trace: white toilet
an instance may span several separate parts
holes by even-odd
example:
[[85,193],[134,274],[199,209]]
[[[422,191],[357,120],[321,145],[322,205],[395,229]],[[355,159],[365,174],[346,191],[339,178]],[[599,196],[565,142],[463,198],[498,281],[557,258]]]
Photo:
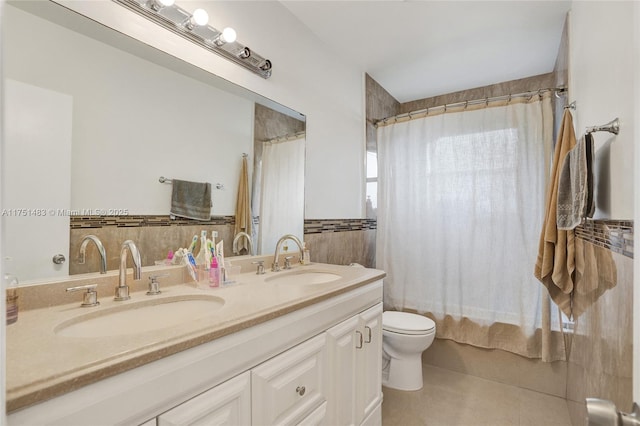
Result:
[[385,311],[383,315],[383,361],[382,382],[383,386],[400,390],[419,390],[423,387],[422,372],[422,352],[430,346],[435,338],[436,328],[434,321],[424,316],[410,313],[391,311]]

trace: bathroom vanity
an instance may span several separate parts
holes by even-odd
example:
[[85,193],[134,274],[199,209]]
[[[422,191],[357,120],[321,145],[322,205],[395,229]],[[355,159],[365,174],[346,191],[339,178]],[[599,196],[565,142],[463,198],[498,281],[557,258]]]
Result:
[[[144,287],[135,287],[130,301],[114,302],[111,287],[115,277],[95,277],[105,281],[98,285],[99,307],[81,308],[78,294],[74,302],[21,311],[18,322],[7,329],[7,404],[9,425],[66,424],[184,425],[199,422],[206,424],[274,425],[278,424],[381,425],[381,362],[382,270],[318,264],[297,266],[290,270],[257,275],[248,263],[236,284],[216,289],[204,285],[163,284],[159,296],[147,296]],[[63,288],[79,283],[53,283],[40,291],[64,292]],[[180,281],[176,271],[168,280]]]

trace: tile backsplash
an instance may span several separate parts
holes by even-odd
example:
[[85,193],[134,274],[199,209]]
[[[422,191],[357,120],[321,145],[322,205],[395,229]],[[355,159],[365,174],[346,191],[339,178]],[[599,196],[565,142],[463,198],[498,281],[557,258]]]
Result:
[[633,221],[623,220],[595,220],[589,219],[575,229],[576,236],[597,246],[605,248],[628,257],[633,258]]
[[[215,217],[208,221],[200,221],[177,218],[172,220],[168,215],[134,215],[129,216],[71,216],[70,235],[70,273],[75,274],[99,271],[99,259],[94,248],[88,247],[85,265],[78,264],[77,259],[81,242],[84,236],[92,234],[100,238],[107,252],[107,266],[109,270],[118,269],[120,245],[127,239],[133,240],[140,250],[143,266],[153,265],[155,261],[166,258],[168,250],[188,246],[194,234],[199,235],[201,230],[218,231],[218,238],[225,240],[225,256],[231,256],[235,220],[234,216]],[[311,250],[312,260],[317,262],[339,264],[359,263],[368,267],[375,266],[375,243],[376,223],[374,219],[312,219],[304,221],[304,239]]]

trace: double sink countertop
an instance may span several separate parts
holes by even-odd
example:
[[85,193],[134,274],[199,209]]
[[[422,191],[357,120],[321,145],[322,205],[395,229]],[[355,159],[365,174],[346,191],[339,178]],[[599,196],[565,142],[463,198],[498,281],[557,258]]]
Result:
[[[74,302],[41,307],[35,302],[35,309],[20,310],[18,322],[7,326],[6,345],[7,353],[6,366],[7,412],[41,402],[117,374],[295,311],[383,278],[384,271],[372,269],[314,263],[310,265],[299,265],[290,270],[257,275],[253,272],[241,272],[236,283],[211,289],[207,282],[166,285],[161,286],[161,295],[147,296],[146,289],[132,292],[130,301],[114,302],[111,292],[98,292],[99,307],[80,308],[81,297],[67,297],[62,300],[78,299]],[[46,291],[56,291],[79,284],[62,282],[54,286],[32,286],[29,290],[32,294],[37,291],[41,300],[47,300]],[[181,267],[169,267],[175,276],[182,276]],[[129,276],[127,283],[134,283]]]

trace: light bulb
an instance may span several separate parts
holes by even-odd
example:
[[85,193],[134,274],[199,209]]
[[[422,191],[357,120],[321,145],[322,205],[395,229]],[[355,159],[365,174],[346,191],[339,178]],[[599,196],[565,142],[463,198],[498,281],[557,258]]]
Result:
[[158,0],[164,7],[168,7],[173,5],[175,2],[175,0]]
[[212,43],[220,47],[227,43],[233,43],[236,39],[236,33],[234,29],[227,27],[220,33],[219,33],[217,37],[210,41]]
[[222,32],[221,38],[227,43],[231,43],[235,41],[237,37],[236,31],[233,28],[227,27]]
[[209,19],[208,14],[204,9],[195,9],[190,19],[190,23],[193,25],[203,26],[207,24]]

